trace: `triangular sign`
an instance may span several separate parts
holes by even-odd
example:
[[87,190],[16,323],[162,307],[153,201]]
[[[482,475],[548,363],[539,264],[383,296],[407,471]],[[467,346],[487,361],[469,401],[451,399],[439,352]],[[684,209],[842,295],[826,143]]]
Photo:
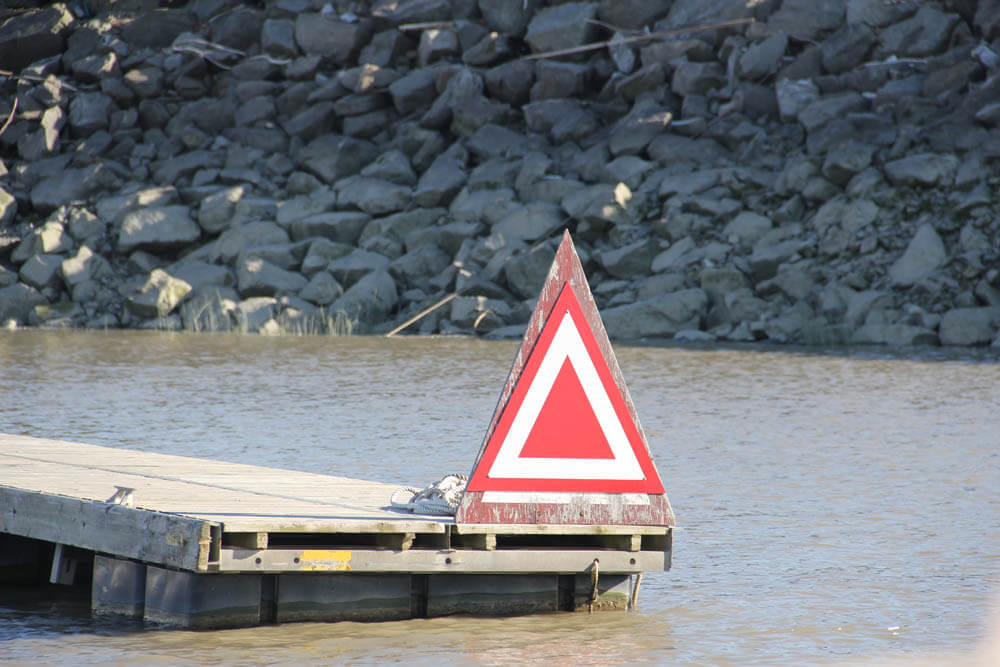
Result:
[[457,514],[458,522],[483,523],[674,525],[673,515],[643,432],[569,234],[565,233],[492,419]]

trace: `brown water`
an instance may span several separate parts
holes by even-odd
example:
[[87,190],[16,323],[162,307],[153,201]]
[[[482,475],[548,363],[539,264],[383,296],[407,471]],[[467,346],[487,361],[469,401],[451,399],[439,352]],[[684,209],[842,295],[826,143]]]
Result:
[[[448,618],[372,624],[296,624],[217,632],[154,631],[90,620],[85,601],[0,596],[0,661],[31,663],[411,663],[504,664],[513,662],[602,663],[809,663],[891,657],[966,655],[980,644],[1000,578],[1000,369],[996,352],[911,351],[906,357],[879,351],[846,355],[772,349],[691,349],[618,347],[617,353],[681,527],[676,532],[673,571],[645,575],[638,612],[547,615],[504,619]],[[280,338],[128,332],[76,333],[0,331],[0,431],[419,485],[470,467],[513,356],[515,344],[444,338]]]

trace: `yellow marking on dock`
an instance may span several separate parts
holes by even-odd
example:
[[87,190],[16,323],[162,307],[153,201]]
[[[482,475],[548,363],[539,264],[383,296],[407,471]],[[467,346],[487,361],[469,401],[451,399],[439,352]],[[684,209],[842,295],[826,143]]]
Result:
[[303,550],[301,558],[303,570],[318,571],[351,571],[352,550]]

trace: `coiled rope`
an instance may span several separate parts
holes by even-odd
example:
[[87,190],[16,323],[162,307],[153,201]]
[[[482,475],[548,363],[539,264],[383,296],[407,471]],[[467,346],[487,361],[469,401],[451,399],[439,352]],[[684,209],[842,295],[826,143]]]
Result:
[[423,489],[412,487],[402,487],[391,493],[390,504],[393,509],[410,511],[414,513],[451,516],[455,515],[468,481],[468,476],[464,474],[450,474]]

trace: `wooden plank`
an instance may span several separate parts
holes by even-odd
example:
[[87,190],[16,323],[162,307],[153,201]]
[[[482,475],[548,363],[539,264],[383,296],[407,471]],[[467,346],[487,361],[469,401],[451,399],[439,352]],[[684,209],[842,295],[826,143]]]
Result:
[[670,529],[662,526],[592,525],[560,524],[482,524],[456,523],[452,529],[453,533],[460,534],[493,533],[503,535],[521,535],[528,534],[551,535],[575,535],[579,534],[598,535],[665,535]]
[[0,532],[52,542],[193,571],[207,570],[210,545],[210,523],[201,520],[115,505],[0,486]]
[[217,567],[219,572],[269,572],[320,571],[405,573],[537,573],[570,574],[586,572],[596,558],[600,560],[602,574],[631,574],[652,570],[669,569],[669,552],[646,551],[632,552],[597,550],[464,550],[444,551],[417,549],[402,551],[375,549],[307,550],[303,549],[261,550],[222,549]]

